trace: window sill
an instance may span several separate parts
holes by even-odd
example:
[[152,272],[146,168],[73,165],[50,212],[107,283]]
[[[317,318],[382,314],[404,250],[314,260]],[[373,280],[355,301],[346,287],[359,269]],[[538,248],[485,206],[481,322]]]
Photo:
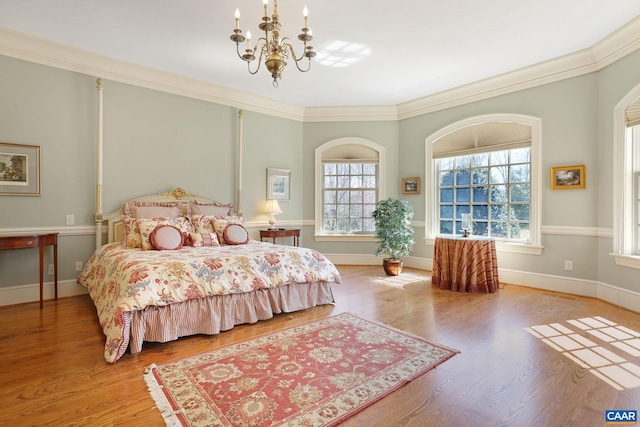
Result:
[[637,269],[640,269],[640,256],[633,255],[621,254],[612,253],[611,255],[615,258],[616,265],[621,266]]
[[[545,247],[541,246],[517,243],[496,242],[496,251],[498,252],[511,253],[515,253],[541,256],[544,248]],[[435,238],[429,237],[425,237],[424,240],[426,244],[431,245],[435,244]]]
[[371,242],[376,241],[374,235],[367,235],[345,234],[315,234],[314,237],[316,241],[348,241]]

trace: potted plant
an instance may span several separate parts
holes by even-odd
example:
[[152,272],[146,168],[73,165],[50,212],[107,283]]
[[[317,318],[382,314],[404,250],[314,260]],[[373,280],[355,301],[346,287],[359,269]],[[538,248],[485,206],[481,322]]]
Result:
[[372,213],[376,227],[376,232],[375,236],[378,240],[378,246],[374,255],[386,254],[390,257],[383,259],[383,266],[387,275],[396,276],[401,272],[403,264],[401,257],[409,254],[410,247],[414,244],[413,235],[414,231],[410,222],[414,214],[412,206],[406,200],[400,200],[390,197],[377,203],[376,208]]

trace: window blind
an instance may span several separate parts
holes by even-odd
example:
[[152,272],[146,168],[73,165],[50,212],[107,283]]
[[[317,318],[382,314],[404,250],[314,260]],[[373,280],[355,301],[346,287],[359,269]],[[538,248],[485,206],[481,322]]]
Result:
[[349,144],[341,145],[327,150],[322,153],[322,163],[377,163],[379,160],[379,154],[375,149],[361,145]]
[[531,127],[520,123],[494,122],[488,122],[457,130],[437,140],[432,147],[432,157],[436,159],[456,156],[473,154],[482,152],[497,151],[531,146]]
[[626,122],[628,127],[640,125],[640,98],[638,98],[625,110],[626,116]]

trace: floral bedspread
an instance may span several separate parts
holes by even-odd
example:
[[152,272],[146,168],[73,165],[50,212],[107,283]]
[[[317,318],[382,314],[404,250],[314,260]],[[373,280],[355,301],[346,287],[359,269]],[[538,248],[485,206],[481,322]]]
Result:
[[111,363],[115,362],[126,346],[124,313],[143,309],[149,306],[159,306],[216,295],[250,292],[257,289],[276,287],[293,283],[312,283],[321,281],[340,284],[340,276],[336,267],[319,252],[306,248],[276,245],[251,240],[248,244],[234,246],[204,247],[184,247],[179,250],[166,251],[127,249],[119,242],[110,243],[98,249],[90,258],[78,279],[78,283],[87,288],[96,306],[101,326],[106,336],[105,357]]

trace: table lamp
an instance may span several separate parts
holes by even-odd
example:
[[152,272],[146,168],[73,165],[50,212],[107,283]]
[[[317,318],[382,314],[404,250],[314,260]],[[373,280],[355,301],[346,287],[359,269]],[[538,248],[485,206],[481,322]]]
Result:
[[276,221],[274,216],[282,212],[277,200],[273,199],[268,199],[266,205],[264,212],[269,214],[270,216],[269,222],[270,226],[270,229],[276,229],[275,224]]

